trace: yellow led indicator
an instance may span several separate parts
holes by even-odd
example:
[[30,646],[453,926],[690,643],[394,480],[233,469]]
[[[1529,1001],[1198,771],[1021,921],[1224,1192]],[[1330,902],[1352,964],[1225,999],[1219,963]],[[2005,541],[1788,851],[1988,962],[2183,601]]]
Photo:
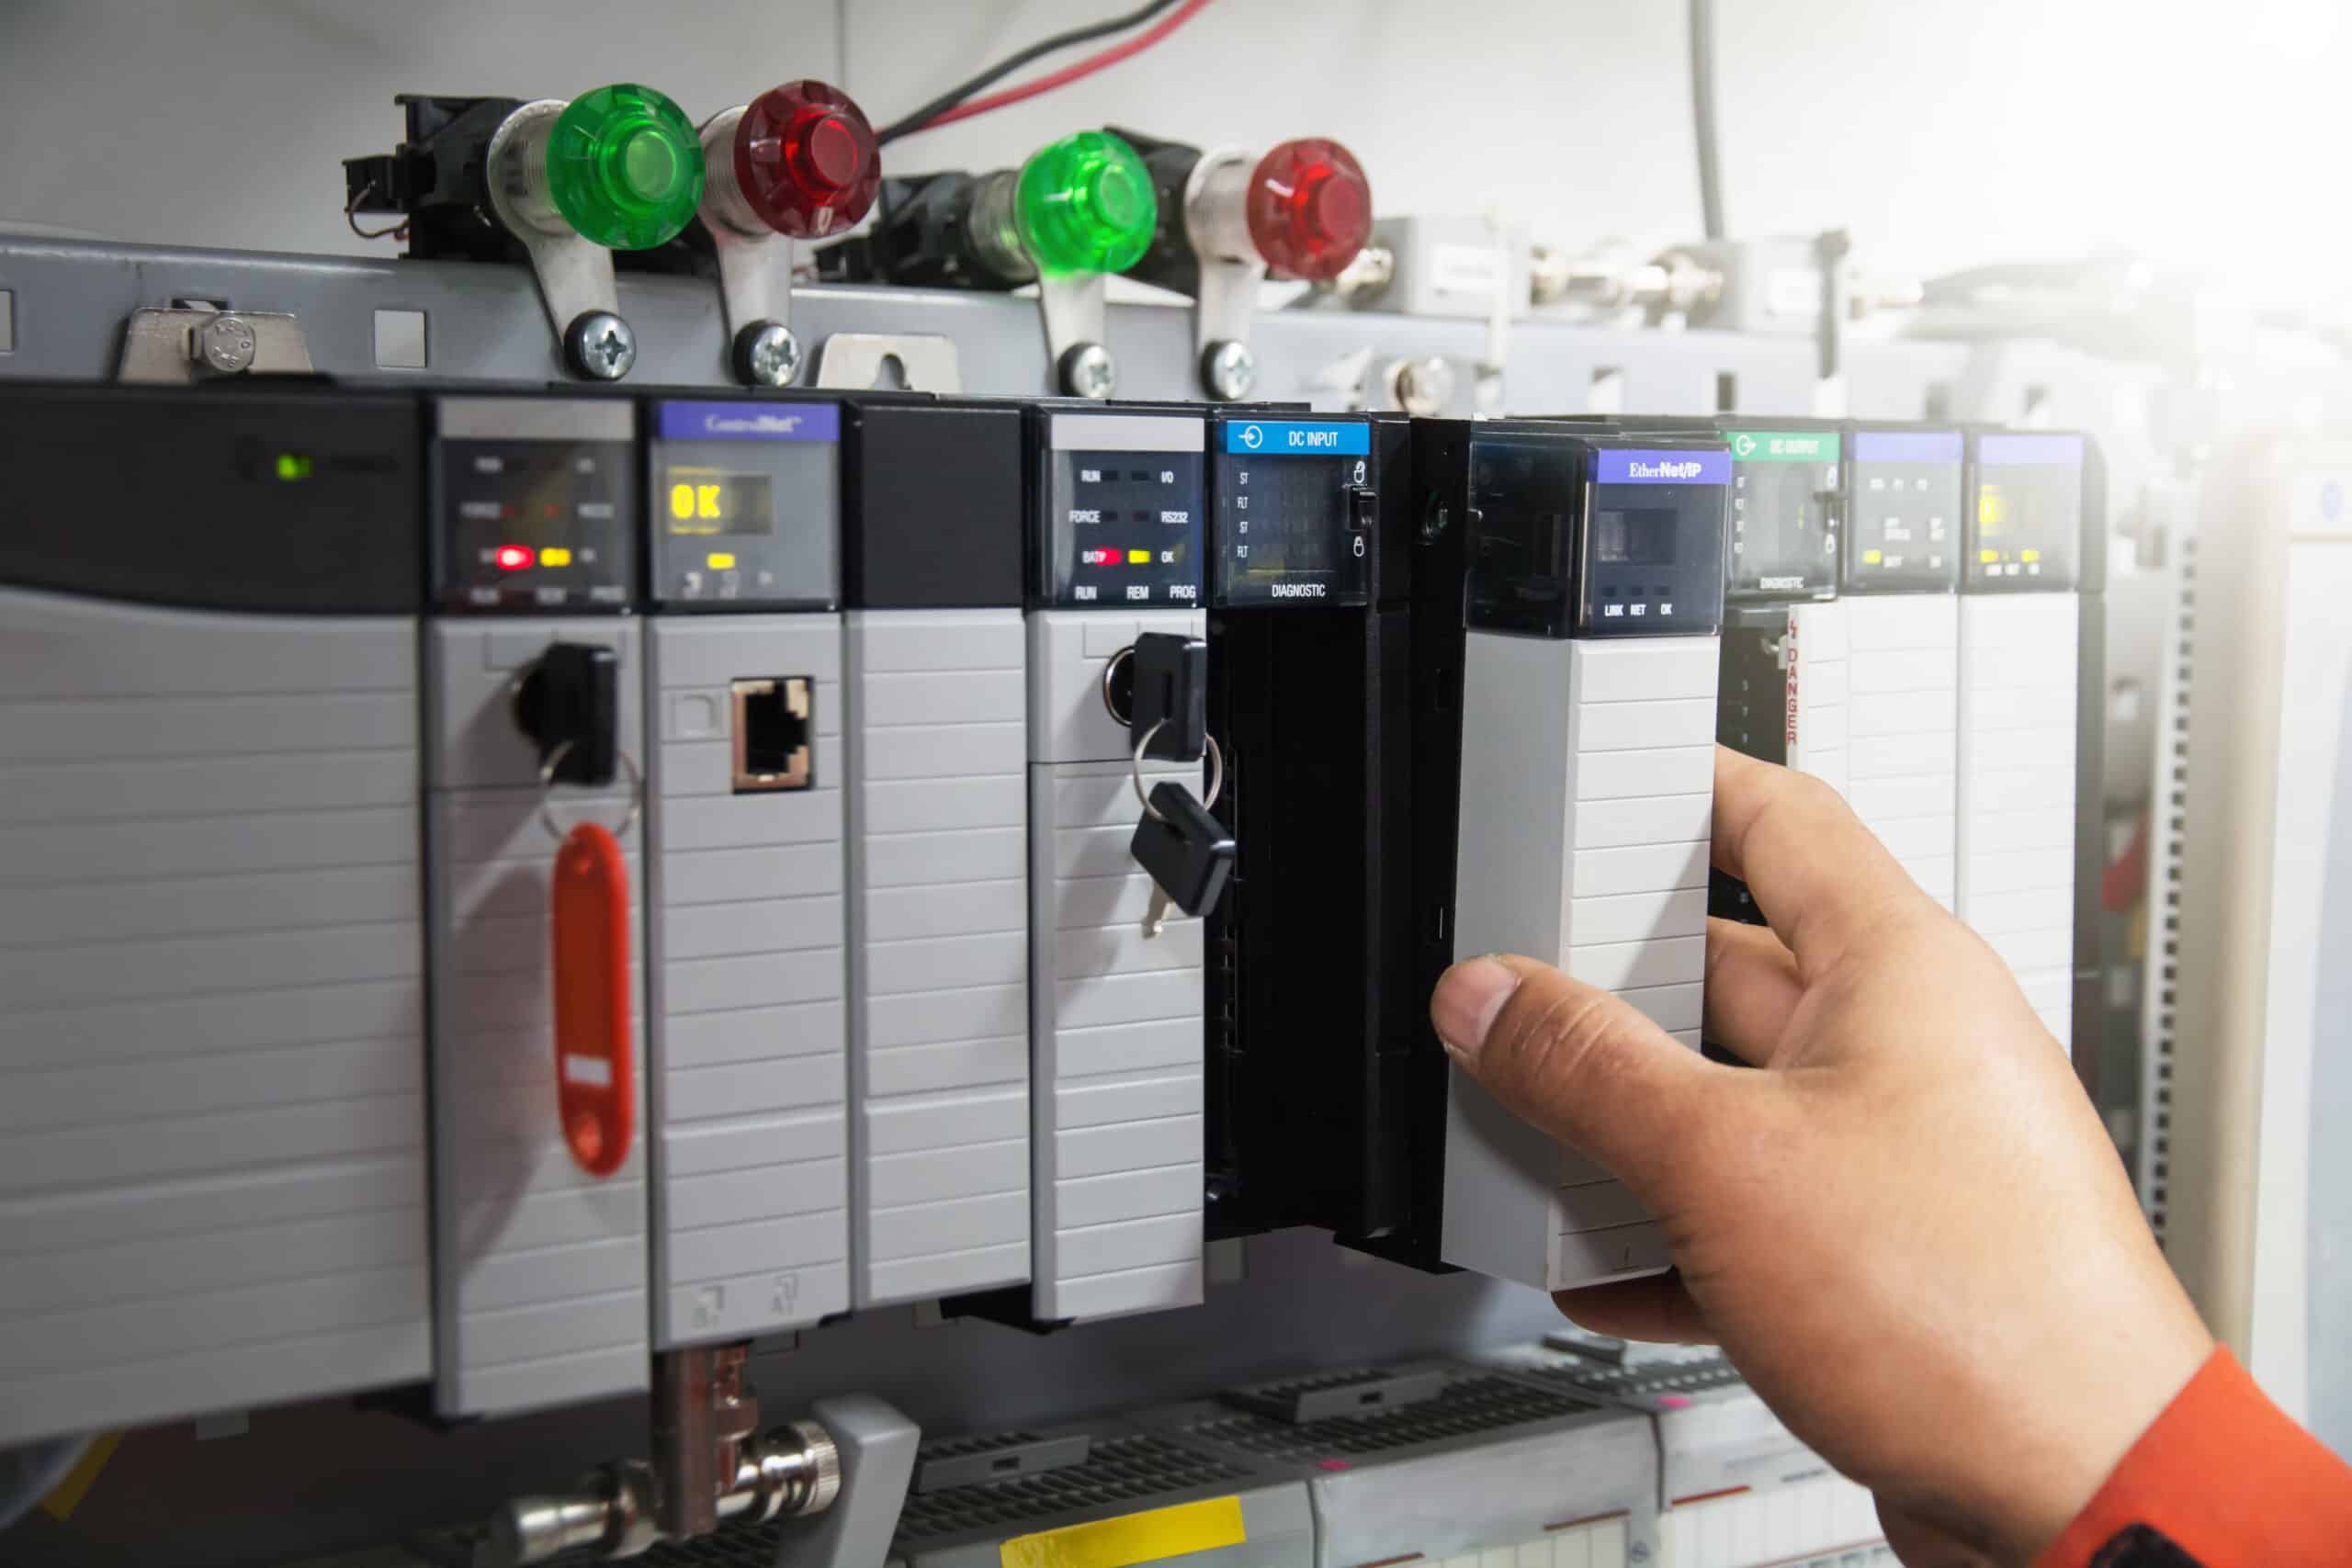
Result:
[[2041,558],[2041,553],[2038,549],[2027,548],[2020,551],[2020,558],[2023,562],[2031,563],[2039,561]]
[[1136,565],[1149,564],[1153,558],[1152,551],[1147,549],[1130,549],[1127,553],[1128,564]]
[[1991,564],[1998,562],[2000,558],[2000,553],[1997,549],[1984,548],[1980,550],[1980,562],[1985,564]]
[[695,515],[695,490],[692,484],[679,483],[673,486],[670,494],[670,507],[672,517],[680,520],[692,520]]
[[1865,551],[1863,558],[1866,565],[1879,565],[1883,563],[1883,557],[1881,550],[1872,548]]
[[547,547],[539,552],[539,563],[545,567],[564,567],[572,562],[572,553],[567,547]]
[[738,558],[731,552],[714,552],[707,556],[707,564],[709,569],[715,570],[726,570],[735,569]]

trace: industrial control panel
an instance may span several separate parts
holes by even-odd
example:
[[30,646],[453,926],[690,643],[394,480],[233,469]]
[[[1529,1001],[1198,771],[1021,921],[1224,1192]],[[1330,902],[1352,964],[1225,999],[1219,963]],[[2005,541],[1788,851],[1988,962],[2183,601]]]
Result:
[[[103,548],[44,501],[0,542],[0,628],[61,652],[20,671],[9,818],[23,844],[7,1045],[32,1151],[0,1244],[56,1261],[14,1286],[27,1331],[15,1437],[406,1384],[438,1421],[482,1421],[651,1394],[659,1423],[740,1375],[745,1346],[898,1308],[1055,1333],[1210,1302],[1215,1242],[1306,1224],[1381,1258],[1559,1288],[1664,1267],[1657,1227],[1605,1171],[1521,1128],[1449,1066],[1427,1031],[1427,988],[1453,957],[1500,947],[1546,955],[1698,1043],[1713,758],[1742,636],[1756,633],[1756,749],[1828,777],[2041,986],[2073,891],[2018,881],[2059,833],[2043,754],[2074,717],[2022,677],[2014,617],[2079,592],[2064,516],[2086,505],[2085,442],[1810,423],[1449,421],[1280,408],[751,390],[522,391],[440,384],[403,392],[98,389],[9,393],[21,481],[46,497],[98,461],[97,418],[130,420],[217,527],[202,541],[154,523],[191,504],[141,467],[109,463]],[[1408,1447],[1465,1496],[1487,1444],[1636,1451],[1600,1421],[1530,1434],[1506,1394],[1462,1453],[1276,1414],[1262,1389],[1219,1415],[1318,1429],[1295,1441],[1250,1426],[1148,1429],[1193,1465],[1283,1453],[1244,1515],[1291,1521],[1279,1560],[1325,1561],[1405,1537],[1372,1487],[1293,1466],[1318,1442],[1374,1471]],[[180,1143],[87,1134],[142,1116],[143,1074],[181,1051],[252,1062],[214,1078]],[[114,1261],[97,1273],[69,1258],[47,1184],[62,1169]],[[131,1269],[194,1269],[200,1312],[165,1319],[117,1288]],[[718,1464],[698,1485],[790,1534],[780,1471],[734,1492]],[[921,1557],[1000,1546],[996,1523],[942,1505]],[[151,1357],[73,1364],[73,1324],[97,1311]],[[119,701],[153,717],[134,746],[60,715]],[[206,1254],[158,1238],[162,1214],[243,1239]],[[1645,1540],[1630,1512],[1589,1536],[1595,1554]],[[1033,1510],[1041,1530],[1097,1523],[1091,1503]],[[1480,1551],[1528,1523],[1498,1498]],[[1137,1507],[1206,1500],[1138,1478]],[[1430,1378],[1351,1382],[1404,1404]],[[942,1494],[1005,1483],[944,1468]]]

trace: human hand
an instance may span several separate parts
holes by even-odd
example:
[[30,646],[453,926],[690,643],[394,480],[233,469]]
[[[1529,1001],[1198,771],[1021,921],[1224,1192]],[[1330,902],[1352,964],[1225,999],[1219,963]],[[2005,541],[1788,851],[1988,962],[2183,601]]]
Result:
[[1561,1310],[1589,1328],[1634,1338],[1716,1342],[1789,1427],[1844,1473],[1871,1488],[1899,1548],[1917,1552],[1938,1535],[2004,1561],[2025,1562],[2055,1538],[2210,1353],[2213,1343],[2155,1246],[2114,1151],[2068,1060],[1988,946],[1920,891],[1834,792],[1816,780],[1717,749],[1713,861],[1747,882],[1772,929],[1709,920],[1705,1002],[1708,1034],[1760,1071],[1706,1062],[1622,1000],[1527,957],[1473,958],[1448,970],[1432,998],[1432,1022],[1456,1060],[1512,1111],[1609,1168],[1643,1201],[1669,1238],[1676,1272],[1559,1294]]

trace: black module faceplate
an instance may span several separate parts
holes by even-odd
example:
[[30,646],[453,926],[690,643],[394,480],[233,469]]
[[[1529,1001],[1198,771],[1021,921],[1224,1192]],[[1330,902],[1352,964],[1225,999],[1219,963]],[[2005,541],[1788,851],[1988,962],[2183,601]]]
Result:
[[424,590],[422,445],[418,403],[401,395],[253,387],[176,389],[25,384],[0,386],[0,583],[153,604],[217,610],[300,614],[415,614]]
[[1032,585],[1044,606],[1083,608],[1194,608],[1202,604],[1205,422],[1200,415],[1134,412],[1081,412],[1046,410],[1038,416],[1036,570]]

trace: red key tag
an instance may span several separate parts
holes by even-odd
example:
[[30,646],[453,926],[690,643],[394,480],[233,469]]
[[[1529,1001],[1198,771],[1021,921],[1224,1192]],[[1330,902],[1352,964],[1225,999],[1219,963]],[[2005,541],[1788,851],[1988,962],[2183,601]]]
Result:
[[554,1034],[560,1122],[576,1163],[594,1176],[610,1176],[625,1164],[633,1136],[634,1107],[627,872],[620,844],[612,832],[594,822],[576,825],[560,845],[551,887]]

